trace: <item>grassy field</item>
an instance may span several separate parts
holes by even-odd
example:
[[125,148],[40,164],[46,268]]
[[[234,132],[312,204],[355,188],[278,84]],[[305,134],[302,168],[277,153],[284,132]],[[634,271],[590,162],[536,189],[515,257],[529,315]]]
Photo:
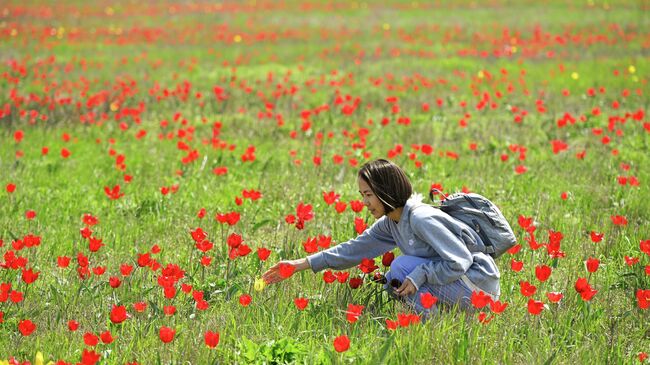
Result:
[[[481,364],[646,363],[650,350],[650,255],[648,69],[650,50],[650,1],[561,1],[347,2],[257,1],[235,2],[45,2],[11,0],[0,5],[0,328],[0,363],[166,364],[293,363]],[[468,190],[488,196],[501,208],[517,235],[521,248],[499,257],[503,311],[486,306],[469,315],[450,311],[423,323],[403,304],[394,301],[356,267],[329,285],[320,273],[303,272],[277,285],[255,290],[255,280],[276,261],[304,257],[309,239],[332,245],[354,238],[361,222],[371,226],[374,218],[364,210],[353,212],[351,202],[360,200],[355,174],[363,162],[387,157],[407,170],[416,191],[425,196],[433,185],[447,193]],[[286,221],[302,205],[309,205],[315,216],[301,228]],[[350,304],[365,306],[357,321],[350,322]],[[338,208],[323,197],[331,191],[338,195]],[[349,349],[338,348],[341,335],[350,340]],[[363,278],[360,288],[349,284],[351,278]],[[302,310],[295,299],[308,299]]]

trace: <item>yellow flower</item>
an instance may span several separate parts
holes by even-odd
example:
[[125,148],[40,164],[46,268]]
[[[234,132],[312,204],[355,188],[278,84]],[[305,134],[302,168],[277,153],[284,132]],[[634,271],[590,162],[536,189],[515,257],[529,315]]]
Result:
[[35,356],[34,363],[34,365],[44,365],[44,358],[42,352],[38,351]]
[[254,289],[257,291],[262,291],[266,285],[266,283],[263,279],[259,278],[257,279],[255,279],[254,285]]

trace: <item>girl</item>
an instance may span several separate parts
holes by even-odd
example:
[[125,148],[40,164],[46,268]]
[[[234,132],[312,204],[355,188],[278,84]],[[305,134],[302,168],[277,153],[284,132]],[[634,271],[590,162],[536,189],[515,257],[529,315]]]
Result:
[[394,259],[386,276],[386,289],[393,295],[407,299],[419,313],[427,312],[420,303],[420,294],[428,292],[438,298],[438,303],[450,306],[457,305],[464,310],[472,310],[471,297],[473,291],[482,291],[497,300],[500,292],[499,281],[500,274],[492,257],[480,252],[470,253],[463,240],[481,240],[477,233],[464,224],[443,212],[412,197],[412,187],[403,169],[389,161],[381,159],[365,163],[359,170],[357,182],[365,207],[378,220],[358,237],[302,259],[281,261],[263,274],[263,279],[270,284],[284,280],[279,271],[280,264],[289,264],[295,267],[295,273],[310,268],[314,273],[329,268],[340,270],[350,268],[360,263],[363,258],[374,258],[398,247],[403,254]]

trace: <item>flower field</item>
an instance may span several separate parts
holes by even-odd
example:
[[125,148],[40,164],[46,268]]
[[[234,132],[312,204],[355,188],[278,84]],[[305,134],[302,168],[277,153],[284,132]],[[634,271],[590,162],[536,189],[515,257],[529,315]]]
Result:
[[[650,2],[643,0],[597,1],[340,1],[112,2],[8,0],[0,5],[0,364],[349,364],[479,364],[650,363],[650,125],[648,89],[650,46]],[[459,191],[483,194],[498,205],[516,233],[518,245],[496,260],[502,276],[499,301],[474,292],[472,313],[445,310],[427,320],[389,296],[375,279],[400,251],[365,260],[347,271],[295,272],[290,264],[280,270],[286,281],[268,286],[260,276],[278,261],[302,258],[357,236],[374,222],[357,190],[356,174],[362,163],[384,157],[402,166],[421,195],[437,188],[437,198]],[[428,295],[421,303],[435,307],[437,298]]]

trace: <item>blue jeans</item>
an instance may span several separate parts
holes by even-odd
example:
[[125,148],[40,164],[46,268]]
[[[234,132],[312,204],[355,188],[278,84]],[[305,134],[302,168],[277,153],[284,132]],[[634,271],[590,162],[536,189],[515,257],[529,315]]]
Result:
[[[413,306],[416,312],[427,316],[438,312],[438,306],[442,305],[446,307],[451,307],[456,305],[461,309],[470,312],[474,310],[471,301],[472,290],[460,279],[451,283],[444,285],[434,285],[427,283],[422,284],[416,293],[405,298],[406,301]],[[402,255],[395,258],[391,264],[390,270],[386,275],[387,282],[384,286],[391,296],[396,297],[394,293],[394,289],[390,282],[396,280],[401,285],[409,274],[418,266],[422,264],[430,261],[430,259],[406,255]],[[438,298],[437,303],[429,309],[425,309],[420,302],[420,295],[427,292]],[[393,282],[394,286],[397,283]]]

